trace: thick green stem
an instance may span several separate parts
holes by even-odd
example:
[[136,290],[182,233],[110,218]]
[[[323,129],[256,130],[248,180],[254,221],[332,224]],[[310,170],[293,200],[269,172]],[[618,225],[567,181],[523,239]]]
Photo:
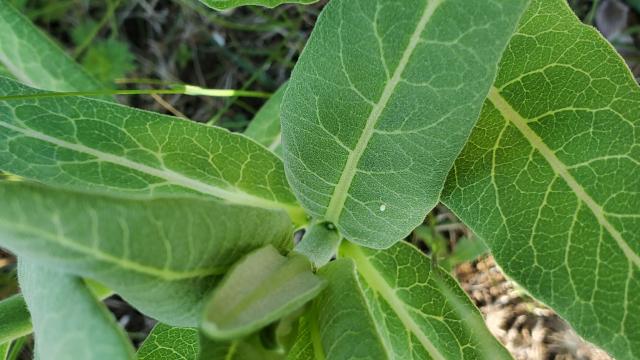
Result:
[[294,251],[304,255],[313,263],[316,268],[320,268],[329,262],[335,254],[341,240],[341,236],[332,223],[313,223],[307,230],[301,242],[295,247]]

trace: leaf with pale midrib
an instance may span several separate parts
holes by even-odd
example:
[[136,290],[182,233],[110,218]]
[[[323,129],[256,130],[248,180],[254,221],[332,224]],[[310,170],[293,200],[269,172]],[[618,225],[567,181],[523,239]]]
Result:
[[287,184],[281,160],[266,149],[245,136],[222,129],[101,101],[78,97],[52,97],[5,78],[0,79],[0,169],[31,179],[54,185],[86,189],[90,191],[129,194],[133,196],[154,196],[200,194],[210,195],[231,203],[267,208],[285,208],[298,219],[302,214]]
[[494,77],[501,54],[526,4],[527,0],[492,1],[441,0],[333,0],[326,6],[294,71],[286,91],[281,114],[284,157],[288,179],[298,199],[309,213],[320,219],[335,223],[342,234],[351,241],[375,248],[388,247],[405,236],[422,222],[426,213],[436,204],[447,174],[470,132]]
[[285,212],[223,204],[213,201],[190,199],[131,200],[111,197],[51,190],[23,183],[0,183],[0,246],[6,247],[20,256],[27,256],[40,264],[54,266],[65,271],[95,279],[107,285],[143,312],[171,325],[182,326],[195,326],[199,323],[204,295],[215,286],[216,279],[247,252],[268,244],[283,250],[290,249],[292,226]]
[[490,246],[497,261],[504,270],[533,295],[553,308],[585,338],[603,347],[618,359],[640,358],[640,175],[640,89],[622,60],[595,30],[580,23],[563,0],[535,0],[525,15],[504,56],[496,82],[488,98],[478,124],[449,177],[442,200]]
[[199,0],[204,4],[216,10],[225,10],[241,6],[250,5],[258,5],[270,8],[272,8],[282,4],[292,3],[303,4],[309,4],[317,2],[319,0]]
[[510,359],[510,355],[488,331],[480,313],[452,277],[443,270],[433,267],[428,258],[417,249],[403,241],[389,249],[381,251],[370,250],[346,243],[341,246],[340,255],[350,259],[341,259],[328,265],[320,270],[319,274],[328,279],[327,289],[314,301],[312,309],[302,319],[300,337],[292,349],[290,359],[417,359],[485,359],[489,360]]
[[[19,274],[20,286],[32,314],[34,330],[38,336],[35,343],[36,358],[43,360],[75,359],[92,360],[135,359],[135,353],[132,345],[127,336],[104,304],[97,300],[81,279],[63,274],[50,273],[32,259],[21,258],[19,266]],[[63,294],[57,288],[65,290]]]

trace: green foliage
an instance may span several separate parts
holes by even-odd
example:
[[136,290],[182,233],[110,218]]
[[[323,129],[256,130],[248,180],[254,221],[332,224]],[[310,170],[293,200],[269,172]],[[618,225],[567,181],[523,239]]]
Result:
[[4,201],[0,211],[0,236],[3,245],[19,255],[38,259],[38,263],[95,279],[107,285],[144,312],[164,322],[178,326],[195,326],[199,323],[204,294],[215,286],[216,279],[244,254],[263,245],[272,244],[282,251],[291,248],[291,226],[288,217],[282,212],[224,204],[209,200],[168,198],[141,201],[121,198],[51,190],[24,183],[0,182],[0,198]]
[[40,358],[59,359],[65,358],[106,360],[117,359],[135,359],[132,345],[107,308],[98,300],[81,279],[62,274],[58,275],[35,263],[35,259],[24,260],[20,261],[20,285],[30,310],[35,332],[39,334],[57,334],[57,336],[44,336],[39,338],[35,350],[36,356]]
[[202,194],[216,197],[228,202],[266,208],[285,208],[295,215],[300,215],[294,199],[288,187],[280,159],[246,137],[225,130],[83,97],[52,97],[7,79],[0,80],[0,110],[0,162],[5,170],[23,177],[62,186],[128,195],[146,196]]
[[312,273],[311,263],[303,256],[295,253],[288,257],[281,256],[273,246],[267,246],[249,254],[234,265],[214,292],[205,309],[205,315],[201,326],[206,335],[217,340],[231,340],[248,335],[295,311],[318,294],[324,286],[324,282]]
[[280,109],[286,88],[286,84],[280,87],[262,107],[251,121],[244,134],[250,137],[280,156],[282,155],[281,129],[280,122]]
[[20,337],[28,334],[32,331],[32,327],[26,305],[22,296],[20,295],[16,295],[0,301],[0,344],[7,343],[12,341]]
[[426,213],[436,205],[448,171],[472,129],[485,96],[494,78],[498,61],[526,3],[522,0],[499,3],[459,0],[439,1],[408,0],[401,3],[393,0],[355,0],[351,1],[331,1],[325,8],[305,49],[294,70],[283,101],[281,118],[283,131],[284,159],[290,184],[304,208],[315,217],[335,224],[343,236],[356,243],[376,248],[386,248],[406,236],[422,222]]
[[[160,321],[136,354],[143,360],[280,359],[508,359],[510,354],[490,335],[478,311],[450,275],[437,264],[449,267],[489,249],[503,269],[532,294],[554,308],[582,335],[622,359],[638,358],[640,346],[639,256],[640,208],[640,90],[621,59],[595,31],[579,23],[562,0],[477,0],[332,0],[325,8],[288,84],[279,89],[257,114],[245,135],[126,107],[108,101],[48,92],[94,90],[126,73],[131,63],[127,50],[113,40],[88,48],[83,61],[96,80],[6,2],[0,5],[0,61],[16,81],[0,77],[0,171],[20,175],[22,182],[0,182],[0,245],[19,255],[22,294],[0,302],[0,355],[11,342],[32,330],[24,300],[30,307],[39,359],[79,358],[134,359],[133,347],[99,299],[113,290],[140,311]],[[402,239],[417,227],[440,198],[485,241],[461,242],[450,255],[444,239],[418,233],[433,246],[434,262]],[[217,9],[252,4],[275,6],[285,1],[208,1],[202,1]],[[294,249],[293,229],[305,226],[305,235]],[[78,29],[75,40],[85,43]]]
[[272,8],[282,4],[289,3],[309,4],[319,1],[317,0],[200,0],[201,2],[210,7],[217,10],[225,10],[241,6],[250,5],[258,5],[270,8]]
[[530,293],[552,307],[584,337],[606,348],[617,358],[636,358],[640,356],[640,262],[639,223],[640,195],[640,89],[621,59],[595,30],[581,24],[563,0],[536,0],[527,11],[504,56],[496,82],[489,95],[476,129],[452,171],[442,200],[488,244],[501,267]]
[[27,85],[47,90],[60,91],[88,90],[98,88],[97,82],[91,78],[85,70],[79,66],[67,55],[45,34],[41,32],[25,17],[6,1],[0,5],[0,62],[21,82]]
[[191,328],[184,328],[172,327],[159,322],[153,329],[138,351],[137,355],[139,360],[196,360],[200,349],[200,343],[197,329]]
[[114,80],[126,77],[126,75],[135,69],[134,58],[126,43],[113,38],[95,42],[92,46],[87,49],[86,53],[82,58],[81,62],[85,69],[96,79],[107,86],[113,86]]

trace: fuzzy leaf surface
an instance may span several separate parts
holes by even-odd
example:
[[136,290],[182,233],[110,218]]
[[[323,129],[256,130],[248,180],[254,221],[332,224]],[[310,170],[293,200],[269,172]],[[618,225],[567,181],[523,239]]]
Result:
[[80,66],[57,45],[54,41],[41,31],[28,19],[7,1],[3,1],[0,5],[0,60],[11,74],[21,82],[30,86],[51,91],[65,91],[88,90],[99,88],[99,84]]
[[581,336],[603,347],[618,359],[640,358],[640,202],[640,89],[627,67],[611,46],[592,28],[582,24],[563,0],[535,0],[527,11],[503,58],[497,80],[489,95],[476,128],[449,177],[442,200],[488,244],[501,268],[534,296],[553,308],[574,327]]
[[421,223],[425,215],[437,202],[448,172],[470,133],[494,78],[500,57],[528,0],[471,1],[465,0],[333,0],[325,7],[295,68],[285,94],[281,115],[284,158],[288,179],[298,199],[308,212],[321,220],[334,223],[347,239],[369,247],[385,248],[400,240]]
[[281,160],[266,149],[243,135],[230,133],[226,130],[84,97],[53,97],[5,78],[0,78],[0,169],[31,179],[53,185],[77,188],[97,192],[121,193],[140,197],[197,194],[209,195],[231,203],[267,208],[286,208],[292,215],[300,213],[286,180]]
[[291,224],[285,212],[230,205],[208,200],[182,199],[129,200],[120,198],[52,190],[23,183],[0,183],[0,244],[20,256],[27,256],[40,264],[95,279],[111,288],[144,313],[174,326],[198,326],[205,294],[215,286],[217,278],[244,254],[269,243],[284,251],[291,247]]
[[22,258],[19,265],[20,285],[31,313],[35,335],[35,349],[36,357],[41,360],[76,359],[98,360],[125,359],[135,359],[135,353],[131,343],[110,312],[91,292],[82,279],[48,271],[33,261]]
[[312,265],[304,256],[294,253],[286,257],[282,255],[272,246],[267,246],[250,253],[233,266],[215,290],[205,308],[205,314],[201,327],[204,333],[214,339],[223,341],[236,339],[249,335],[297,310],[317,295],[325,285],[324,281],[312,273]]
[[452,277],[440,268],[433,267],[427,257],[411,245],[401,242],[387,250],[377,251],[363,248],[347,243],[342,243],[340,255],[349,259],[341,259],[326,266],[318,272],[330,283],[314,302],[313,307],[303,318],[299,338],[291,352],[290,359],[417,359],[511,359],[510,355],[487,330],[481,315]]

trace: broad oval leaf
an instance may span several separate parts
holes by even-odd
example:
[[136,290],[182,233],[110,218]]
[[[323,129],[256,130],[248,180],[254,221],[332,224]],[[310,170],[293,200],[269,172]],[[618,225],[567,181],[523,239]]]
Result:
[[51,190],[23,183],[0,183],[0,245],[18,254],[74,274],[94,278],[114,290],[143,312],[171,325],[182,326],[198,326],[201,315],[204,294],[213,288],[218,277],[245,253],[270,243],[282,251],[291,248],[292,225],[284,212],[237,206],[196,199],[176,199],[136,200]]
[[280,122],[280,109],[286,88],[286,82],[278,89],[260,109],[251,121],[244,134],[260,143],[279,156],[283,155],[282,154],[281,127]]
[[320,219],[335,223],[346,239],[374,248],[388,247],[405,236],[422,222],[425,215],[437,202],[447,174],[472,129],[485,96],[493,81],[499,59],[527,1],[523,0],[479,1],[455,0],[333,0],[326,6],[294,71],[286,91],[281,114],[284,157],[288,179],[297,197],[308,212]]
[[291,3],[305,4],[309,4],[317,2],[319,0],[200,0],[201,2],[210,7],[217,10],[225,10],[241,6],[250,5],[258,5],[270,8],[272,8],[282,4]]
[[41,360],[82,359],[92,360],[135,359],[135,354],[132,344],[107,308],[98,300],[81,279],[52,271],[23,258],[19,265],[20,285],[31,314],[35,335],[35,357]]
[[535,0],[526,13],[504,56],[497,80],[488,97],[476,129],[450,175],[442,200],[490,246],[497,261],[506,272],[533,295],[553,308],[585,338],[603,347],[619,359],[640,358],[640,205],[640,89],[622,60],[595,30],[581,24],[563,0]]
[[233,134],[226,130],[106,102],[80,97],[58,97],[54,94],[40,92],[5,78],[0,79],[0,169],[27,178],[54,185],[85,189],[93,191],[143,196],[198,194],[210,195],[231,203],[267,208],[284,208],[299,220],[303,215],[289,189],[281,160],[263,147],[241,134]]
[[376,251],[363,248],[347,243],[343,243],[340,254],[349,258],[335,261],[318,272],[327,278],[329,283],[326,290],[314,301],[312,310],[305,315],[299,340],[292,349],[290,358],[303,360],[319,358],[336,359],[435,359],[439,360],[464,359],[510,359],[509,354],[488,331],[479,312],[449,274],[431,264],[427,257],[414,247],[402,241],[386,251]]
[[204,318],[201,327],[205,334],[214,339],[224,341],[243,337],[251,334],[279,319],[294,312],[316,296],[323,288],[326,282],[312,273],[312,264],[304,256],[293,253],[287,257],[283,256],[272,246],[268,245],[245,256],[228,272],[213,293],[205,308]]

